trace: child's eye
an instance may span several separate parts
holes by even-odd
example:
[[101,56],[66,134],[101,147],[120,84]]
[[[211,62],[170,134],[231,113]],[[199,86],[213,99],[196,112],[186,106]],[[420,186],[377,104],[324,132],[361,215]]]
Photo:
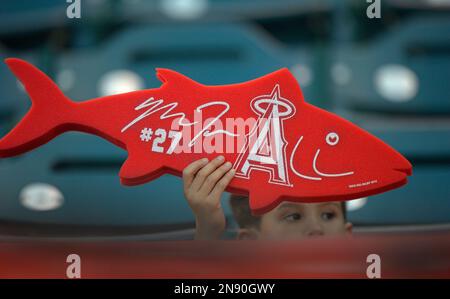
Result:
[[298,213],[294,213],[290,214],[284,217],[283,219],[290,222],[293,221],[297,221],[301,219],[301,215]]
[[325,220],[330,220],[334,218],[335,218],[336,214],[335,216],[335,213],[331,212],[326,212],[328,213],[322,213],[322,219]]

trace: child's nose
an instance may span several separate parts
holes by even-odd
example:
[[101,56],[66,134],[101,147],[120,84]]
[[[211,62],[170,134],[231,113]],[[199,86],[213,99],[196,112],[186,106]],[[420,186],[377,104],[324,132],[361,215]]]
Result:
[[306,235],[309,237],[320,236],[324,235],[323,229],[319,222],[317,221],[312,220],[307,224]]

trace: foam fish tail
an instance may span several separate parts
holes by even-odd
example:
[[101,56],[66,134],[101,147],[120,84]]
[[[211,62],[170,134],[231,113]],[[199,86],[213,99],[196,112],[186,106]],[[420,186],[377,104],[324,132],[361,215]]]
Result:
[[52,139],[55,135],[63,133],[66,129],[64,125],[70,122],[70,116],[76,103],[67,98],[54,82],[46,75],[34,66],[22,60],[13,58],[5,59],[7,65],[23,85],[31,100],[32,106],[21,122],[8,134],[0,140],[0,157],[6,157],[18,155],[36,148]]

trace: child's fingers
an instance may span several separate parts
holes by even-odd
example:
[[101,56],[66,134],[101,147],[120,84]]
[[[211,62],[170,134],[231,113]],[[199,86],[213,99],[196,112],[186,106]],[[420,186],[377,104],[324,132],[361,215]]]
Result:
[[216,184],[232,166],[231,162],[226,162],[219,167],[206,178],[203,184],[200,188],[200,192],[203,194],[210,194]]
[[230,169],[216,184],[211,193],[211,195],[215,198],[219,198],[219,200],[222,193],[223,193],[230,182],[233,178],[235,174],[235,170],[234,169]]
[[183,178],[184,186],[185,190],[189,188],[191,185],[194,179],[196,173],[208,162],[208,158],[204,158],[195,161],[188,165],[183,171]]
[[208,176],[218,167],[224,162],[224,158],[223,156],[219,156],[214,159],[204,166],[201,170],[197,172],[192,183],[191,188],[196,191],[200,190],[200,188]]

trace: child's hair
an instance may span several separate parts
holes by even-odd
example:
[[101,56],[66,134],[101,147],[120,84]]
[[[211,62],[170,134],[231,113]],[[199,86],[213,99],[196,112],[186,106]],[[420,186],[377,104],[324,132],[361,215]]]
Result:
[[[240,228],[254,228],[258,229],[260,224],[261,216],[252,216],[249,204],[249,200],[247,196],[243,196],[231,194],[230,198],[230,205],[235,219],[238,224]],[[346,205],[344,201],[342,201],[341,204],[342,209],[345,222],[347,220],[346,213]]]

